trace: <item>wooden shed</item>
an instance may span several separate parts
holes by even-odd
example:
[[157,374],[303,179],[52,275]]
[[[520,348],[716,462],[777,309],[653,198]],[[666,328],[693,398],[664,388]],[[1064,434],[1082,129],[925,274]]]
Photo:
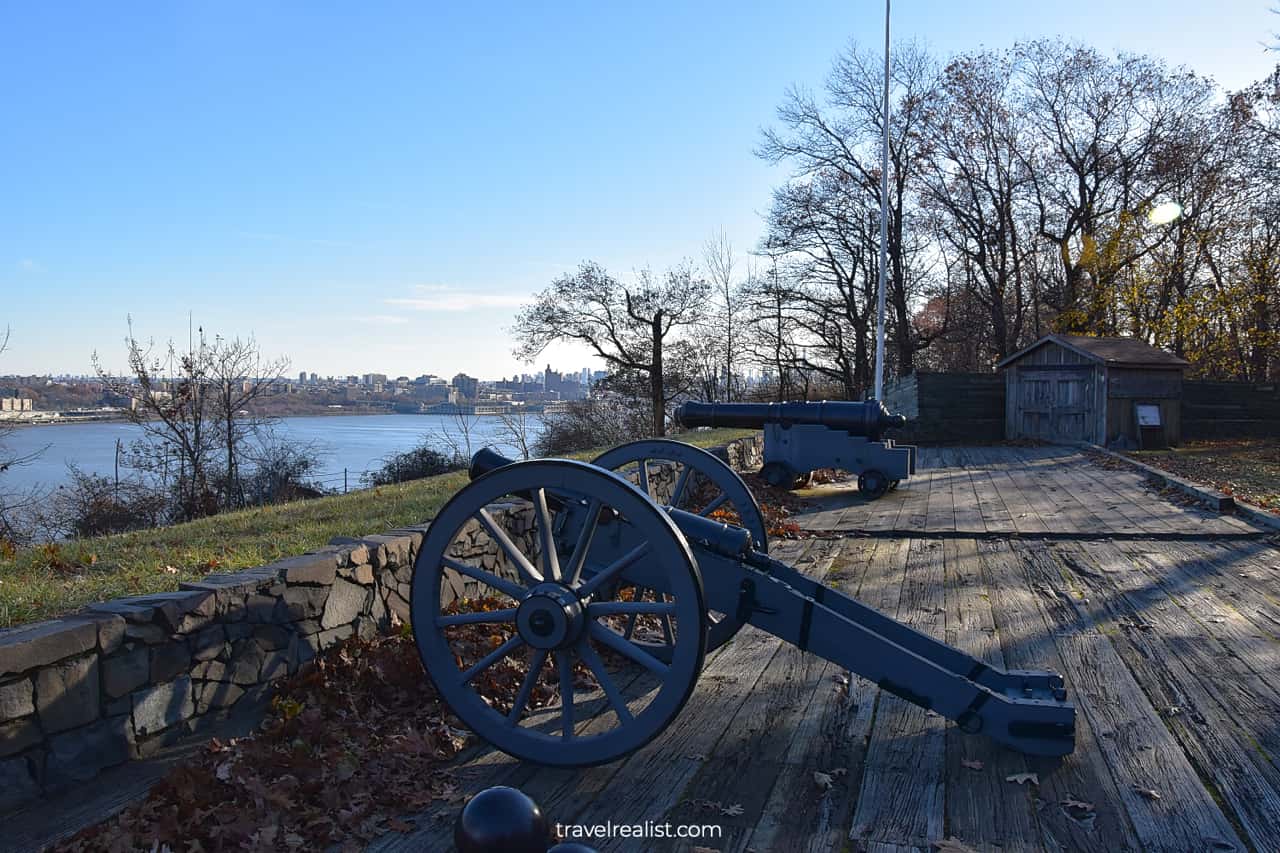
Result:
[[1180,443],[1180,405],[1183,371],[1189,362],[1135,339],[1051,334],[1001,361],[996,367],[1004,371],[1006,387],[1005,426],[1006,438],[1031,438],[1052,441],[1083,441],[1106,445],[1149,446],[1154,439],[1173,445]]

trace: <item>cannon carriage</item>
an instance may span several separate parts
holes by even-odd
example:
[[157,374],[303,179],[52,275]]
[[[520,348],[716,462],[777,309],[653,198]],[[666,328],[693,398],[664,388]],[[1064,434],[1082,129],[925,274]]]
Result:
[[896,443],[882,436],[886,430],[905,426],[906,418],[889,412],[880,401],[858,402],[712,403],[688,402],[675,411],[676,421],[686,427],[736,427],[762,430],[764,434],[764,463],[760,474],[773,486],[790,487],[807,480],[812,471],[821,468],[840,468],[858,476],[859,491],[871,499],[877,499],[915,472],[915,447]]
[[[646,744],[671,724],[694,689],[706,653],[748,623],[875,682],[880,687],[1025,753],[1045,755],[1069,754],[1074,747],[1074,710],[1055,672],[1000,670],[894,620],[771,557],[757,505],[736,474],[712,455],[676,442],[650,441],[620,447],[593,463],[554,459],[513,463],[485,450],[473,460],[472,481],[444,506],[424,536],[412,579],[411,616],[416,642],[427,672],[455,713],[477,734],[512,756],[547,765],[580,766],[610,762]],[[458,539],[478,522],[500,549],[505,565],[459,556]],[[499,521],[488,506],[523,503],[524,530]],[[660,503],[654,499],[653,465],[675,478]],[[516,688],[513,701],[499,705],[484,688],[498,682]],[[716,520],[725,514],[747,526]]]

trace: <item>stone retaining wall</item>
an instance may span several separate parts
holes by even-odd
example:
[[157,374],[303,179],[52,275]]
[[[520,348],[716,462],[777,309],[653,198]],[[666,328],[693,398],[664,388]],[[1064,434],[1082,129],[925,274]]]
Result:
[[[83,613],[0,631],[0,811],[90,779],[108,767],[147,756],[185,736],[206,732],[240,703],[263,701],[276,680],[294,673],[320,651],[353,636],[369,637],[409,619],[410,576],[426,524],[358,539],[336,539],[324,549],[241,572],[211,575],[198,583],[183,583],[177,592],[123,598],[89,606]],[[479,557],[485,568],[507,574],[514,572],[503,553],[476,523],[455,546],[454,557]],[[490,507],[506,528],[529,550],[535,546],[531,512],[525,504]],[[758,469],[760,436],[723,447],[720,454],[738,469]],[[445,595],[474,594],[475,581],[456,575]],[[655,469],[651,473],[656,488],[675,478]]]

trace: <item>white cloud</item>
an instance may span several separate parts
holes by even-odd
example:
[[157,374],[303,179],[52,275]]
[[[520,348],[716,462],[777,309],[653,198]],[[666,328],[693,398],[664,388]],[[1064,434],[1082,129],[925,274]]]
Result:
[[357,316],[352,318],[357,322],[373,325],[403,325],[409,323],[409,318],[403,315],[381,314],[376,315],[371,315]]
[[447,285],[419,285],[414,287],[414,291],[434,295],[418,297],[390,298],[382,300],[386,304],[416,311],[428,311],[461,312],[484,308],[508,308],[518,306],[528,301],[530,297],[526,294],[504,293],[493,293],[459,290]]

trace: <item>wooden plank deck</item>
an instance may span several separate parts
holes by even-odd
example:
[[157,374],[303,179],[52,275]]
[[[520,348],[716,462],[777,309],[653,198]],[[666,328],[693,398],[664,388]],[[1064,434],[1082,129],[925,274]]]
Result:
[[[1059,760],[1012,752],[750,627],[709,657],[697,689],[679,718],[657,740],[615,764],[582,770],[548,770],[478,748],[457,769],[460,785],[469,793],[494,784],[515,784],[539,800],[552,819],[564,823],[714,824],[722,835],[685,842],[617,839],[594,843],[602,851],[678,850],[759,851],[928,851],[950,838],[956,851],[1267,851],[1280,849],[1280,549],[1248,524],[1161,499],[1134,474],[1097,468],[1073,450],[1058,448],[954,448],[922,451],[920,474],[874,505],[836,493],[800,521],[806,526],[848,535],[776,543],[775,555],[911,625],[999,666],[1059,670],[1078,709],[1076,752]],[[450,850],[452,811],[417,815],[415,833],[384,836],[370,850]]]
[[803,527],[813,530],[879,535],[922,534],[945,536],[1034,536],[1054,538],[1092,537],[1102,535],[1145,538],[1260,537],[1275,533],[1244,520],[1185,502],[1175,502],[1158,495],[1137,470],[1103,468],[1075,448],[1055,446],[920,448],[916,474],[875,502],[862,499],[853,483],[826,485],[799,492],[814,502],[814,510],[799,519]]

